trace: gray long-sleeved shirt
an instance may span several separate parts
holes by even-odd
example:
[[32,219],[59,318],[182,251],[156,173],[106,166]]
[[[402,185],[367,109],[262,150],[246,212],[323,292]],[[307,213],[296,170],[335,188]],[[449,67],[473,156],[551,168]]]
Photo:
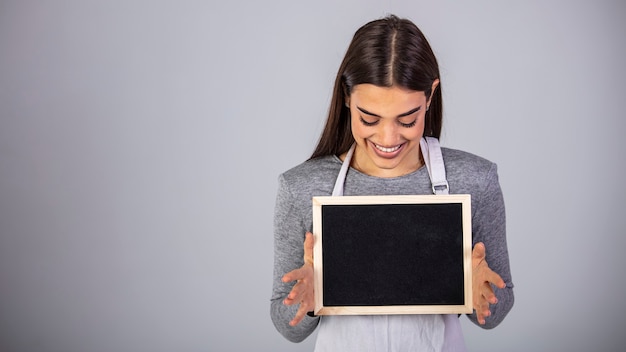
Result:
[[[327,156],[307,161],[280,175],[274,222],[274,263],[273,290],[271,300],[271,317],[278,331],[290,341],[298,342],[303,340],[313,332],[320,322],[320,317],[306,317],[298,326],[293,327],[288,324],[295,314],[297,306],[284,306],[283,301],[293,287],[293,283],[283,283],[280,278],[286,273],[303,265],[303,242],[305,233],[312,230],[312,196],[330,196],[341,165],[341,160],[335,156]],[[506,239],[505,210],[495,164],[472,154],[452,149],[442,148],[448,182],[451,194],[472,194],[472,229],[473,243],[484,242],[486,249],[486,260],[491,269],[500,275],[506,283],[506,289],[496,289],[498,304],[490,306],[492,315],[486,318],[486,324],[480,326],[488,329],[497,326],[511,309],[514,299]],[[382,340],[386,346],[395,346],[401,351],[406,344],[419,343],[413,339],[426,339],[443,324],[440,317],[434,315],[426,316],[403,316],[363,317],[327,317],[321,318],[322,329],[318,335],[318,348],[325,333],[324,324],[333,324],[333,335],[337,336],[337,321],[351,333],[342,336],[342,346],[374,346]],[[431,183],[425,166],[415,172],[395,178],[382,178],[370,176],[351,168],[348,172],[344,187],[344,195],[373,195],[432,194]],[[477,324],[476,317],[468,314],[470,320]],[[386,325],[385,329],[380,328],[381,323]],[[416,331],[424,327],[424,331]]]

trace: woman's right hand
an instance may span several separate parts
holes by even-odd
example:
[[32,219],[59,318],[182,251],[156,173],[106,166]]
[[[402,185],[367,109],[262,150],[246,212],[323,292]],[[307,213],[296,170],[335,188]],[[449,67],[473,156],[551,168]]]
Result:
[[473,293],[473,305],[476,315],[477,320],[480,325],[484,325],[486,322],[485,318],[491,315],[489,306],[497,303],[497,298],[493,289],[492,285],[501,289],[506,287],[504,280],[496,273],[490,269],[486,261],[486,251],[485,246],[481,241],[474,246],[472,253],[473,281],[472,287]]
[[289,306],[299,304],[299,307],[294,318],[290,321],[289,325],[294,326],[301,322],[301,321],[308,312],[313,311],[315,306],[314,297],[313,268],[313,250],[314,238],[312,233],[307,232],[305,237],[304,246],[304,262],[303,266],[288,273],[282,277],[282,281],[286,283],[288,282],[297,281],[293,288],[285,299],[284,304]]

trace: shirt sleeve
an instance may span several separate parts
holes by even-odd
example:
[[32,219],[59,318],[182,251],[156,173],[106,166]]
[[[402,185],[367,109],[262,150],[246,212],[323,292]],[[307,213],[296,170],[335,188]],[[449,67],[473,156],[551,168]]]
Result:
[[295,327],[290,326],[289,322],[295,316],[298,306],[288,306],[282,303],[295,283],[283,283],[281,279],[284,274],[300,267],[304,264],[303,258],[304,250],[304,240],[307,229],[304,220],[304,216],[298,210],[298,201],[293,195],[283,175],[279,179],[279,183],[276,201],[274,220],[274,261],[273,284],[270,314],[276,329],[288,340],[294,342],[301,342],[315,330],[320,318],[307,316]]
[[477,194],[475,211],[472,219],[473,237],[473,245],[479,242],[483,242],[485,246],[487,263],[492,270],[501,276],[506,284],[504,289],[494,288],[498,303],[490,306],[491,315],[487,317],[485,325],[478,324],[475,313],[468,316],[471,321],[485,329],[491,329],[500,324],[511,309],[514,303],[513,284],[511,276],[506,237],[505,207],[502,192],[499,184],[496,165],[494,163],[487,173],[481,191]]

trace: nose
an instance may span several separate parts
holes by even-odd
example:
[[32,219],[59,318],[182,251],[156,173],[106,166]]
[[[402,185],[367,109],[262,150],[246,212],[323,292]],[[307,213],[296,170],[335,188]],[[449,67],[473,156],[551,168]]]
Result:
[[386,121],[380,124],[379,135],[379,143],[386,147],[390,147],[395,146],[398,142],[398,127],[395,121]]

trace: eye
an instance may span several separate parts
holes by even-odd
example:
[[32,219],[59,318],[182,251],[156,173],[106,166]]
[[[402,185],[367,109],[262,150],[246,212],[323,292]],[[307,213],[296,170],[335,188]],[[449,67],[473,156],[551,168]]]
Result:
[[366,126],[376,126],[374,125],[378,124],[379,120],[376,120],[372,122],[366,121],[361,115],[360,119],[361,123],[362,123]]
[[417,119],[413,120],[412,122],[408,123],[403,123],[399,121],[398,121],[401,126],[407,128],[411,128],[415,126],[417,121]]

